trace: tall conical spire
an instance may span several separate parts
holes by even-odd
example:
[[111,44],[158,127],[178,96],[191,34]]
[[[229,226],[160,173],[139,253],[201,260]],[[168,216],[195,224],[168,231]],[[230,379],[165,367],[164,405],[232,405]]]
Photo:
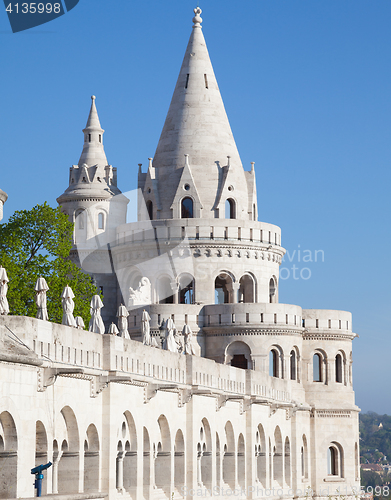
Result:
[[243,204],[247,206],[247,186],[240,158],[226,113],[202,31],[201,9],[197,7],[194,11],[193,27],[174,92],[154,158],[153,165],[157,173],[157,180],[161,179],[159,188],[163,191],[161,199],[167,199],[167,205],[163,207],[162,218],[170,218],[172,213],[170,207],[175,195],[180,177],[180,170],[183,166],[184,155],[189,155],[189,162],[195,182],[199,190],[203,186],[207,187],[206,191],[201,190],[200,194],[205,208],[203,217],[216,216],[210,212],[216,209],[216,203],[221,177],[221,168],[225,166],[227,155],[231,158],[231,173],[236,179],[236,195],[245,197]]
[[81,166],[86,163],[89,166],[98,165],[105,166],[108,164],[103,145],[103,135],[104,131],[101,127],[95,103],[96,97],[91,95],[92,102],[86,126],[83,130],[84,136],[84,141],[83,150],[78,165]]
[[227,156],[231,156],[233,163],[240,163],[240,159],[225,110],[202,31],[201,9],[197,7],[194,11],[193,28],[183,61],[170,106],[154,158],[154,167],[171,166],[174,162],[178,168],[183,165],[183,156],[189,153],[192,164],[201,162],[213,165],[215,161],[223,161]]
[[94,95],[90,97],[92,101],[90,111],[85,130],[89,129],[93,130],[97,129],[103,132],[103,130],[101,127],[95,103],[96,98]]
[[109,198],[120,193],[117,187],[117,178],[116,169],[109,165],[105,153],[103,145],[103,135],[104,131],[101,127],[95,103],[95,96],[91,96],[92,102],[86,126],[83,130],[84,136],[84,140],[83,149],[78,164],[71,166],[69,180],[69,186],[66,190],[57,200],[60,205],[69,199],[93,197],[103,199]]

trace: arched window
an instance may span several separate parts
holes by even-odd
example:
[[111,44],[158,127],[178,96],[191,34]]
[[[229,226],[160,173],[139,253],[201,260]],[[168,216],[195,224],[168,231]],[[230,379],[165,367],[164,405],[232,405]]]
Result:
[[296,353],[293,349],[290,354],[290,376],[291,380],[296,380],[297,378],[297,368],[296,357]]
[[274,278],[271,278],[269,282],[269,302],[271,303],[275,303],[276,301],[276,282]]
[[233,341],[228,347],[226,351],[226,364],[230,363],[234,367],[245,369],[251,369],[252,364],[251,359],[251,351],[248,345],[241,341]]
[[230,275],[226,273],[221,273],[215,280],[215,304],[233,303],[233,281]]
[[148,200],[146,204],[146,206],[148,214],[150,220],[153,220],[153,205],[152,201]]
[[322,357],[319,353],[315,353],[313,357],[313,381],[316,382],[322,382]]
[[102,229],[103,231],[104,227],[104,215],[101,211],[98,215],[98,229]]
[[302,473],[302,477],[304,478],[308,478],[308,449],[307,440],[305,435],[302,436],[303,445],[301,449],[301,457]]
[[194,304],[194,278],[190,275],[187,274],[180,277],[179,282],[179,304]]
[[83,212],[79,212],[76,216],[77,225],[77,229],[84,229],[84,216]]
[[328,449],[327,454],[327,474],[329,475],[343,477],[343,462],[342,449],[334,442]]
[[239,293],[238,302],[249,303],[254,303],[255,301],[254,296],[255,298],[255,282],[254,277],[248,274],[244,274],[241,278],[239,282],[240,286],[239,289]]
[[181,205],[181,218],[192,218],[194,217],[193,212],[193,200],[189,197],[187,197],[182,200]]
[[278,378],[279,376],[279,354],[277,350],[276,349],[272,349],[269,353],[269,374],[270,376]]
[[226,200],[225,207],[225,218],[228,219],[236,219],[236,205],[234,200],[230,198]]
[[341,354],[337,354],[335,358],[335,381],[338,383],[342,383],[343,381],[342,359],[342,358]]

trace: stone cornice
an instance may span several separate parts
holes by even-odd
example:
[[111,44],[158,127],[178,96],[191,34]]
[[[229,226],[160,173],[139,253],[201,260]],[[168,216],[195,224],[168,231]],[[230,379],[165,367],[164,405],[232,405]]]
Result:
[[221,327],[209,326],[205,326],[201,329],[206,335],[211,337],[216,336],[255,336],[264,335],[264,336],[271,335],[276,336],[282,335],[301,336],[302,327],[294,328],[277,328],[267,327],[263,328],[249,327],[245,327],[241,325],[236,326],[233,324],[231,325],[221,325]]
[[353,340],[356,336],[356,334],[352,333],[334,333],[330,332],[326,333],[320,333],[316,332],[316,333],[305,332],[304,334],[303,332],[303,340],[307,340],[312,341],[312,340],[319,341],[330,341],[349,340],[349,341]]
[[133,261],[138,258],[134,254],[140,253],[139,257],[145,261],[145,251],[153,251],[157,254],[157,243],[160,247],[160,253],[164,253],[170,250],[180,256],[186,253],[195,257],[226,257],[236,259],[248,259],[273,262],[280,264],[285,251],[282,247],[275,246],[268,251],[264,243],[257,243],[255,242],[250,244],[236,243],[232,240],[225,243],[221,242],[214,242],[197,244],[193,241],[184,240],[189,244],[184,243],[180,240],[160,240],[150,239],[141,241],[130,241],[112,246],[112,251],[118,262],[129,261]]

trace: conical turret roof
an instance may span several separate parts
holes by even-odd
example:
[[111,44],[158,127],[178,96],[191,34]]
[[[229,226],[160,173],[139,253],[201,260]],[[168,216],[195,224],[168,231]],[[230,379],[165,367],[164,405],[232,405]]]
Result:
[[[193,27],[170,105],[153,161],[153,165],[159,185],[160,197],[163,203],[161,218],[172,218],[171,206],[176,194],[185,160],[185,155],[189,155],[189,162],[204,208],[202,217],[215,216],[211,213],[216,207],[222,176],[222,167],[227,166],[227,156],[230,156],[231,174],[235,181],[236,194],[242,199],[240,203],[247,213],[247,187],[243,169],[219,89],[201,27],[201,9],[196,7]],[[242,217],[239,208],[238,219]]]
[[202,30],[200,17],[201,9],[194,9],[196,15],[193,19],[194,24],[166,119],[156,151],[154,158],[154,167],[167,166],[183,167],[184,155],[189,154],[191,164],[212,164],[216,161],[225,161],[228,155],[233,163],[241,164],[239,155],[224,106],[212,65]]
[[79,160],[78,165],[73,165],[70,170],[69,186],[66,190],[57,200],[60,205],[68,200],[89,198],[106,199],[121,193],[116,185],[116,176],[112,167],[108,163],[103,145],[103,135],[104,131],[101,127],[95,103],[95,96],[91,96],[92,102],[86,126],[83,130],[84,138],[83,149]]
[[108,164],[103,145],[103,135],[104,131],[101,127],[95,101],[96,97],[93,95],[91,98],[92,102],[86,126],[83,130],[85,137],[82,153],[78,162],[79,167],[86,163],[89,166],[97,165],[104,166]]

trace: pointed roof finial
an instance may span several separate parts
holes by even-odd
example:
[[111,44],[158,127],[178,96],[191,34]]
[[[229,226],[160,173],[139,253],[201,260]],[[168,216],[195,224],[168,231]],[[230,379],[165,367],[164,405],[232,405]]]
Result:
[[202,19],[200,16],[200,15],[202,12],[202,10],[197,6],[194,10],[195,16],[192,21],[193,21],[194,25],[193,27],[201,27]]
[[101,127],[97,111],[95,102],[96,96],[92,94],[91,99],[92,101],[90,111],[85,129],[92,129],[103,130]]

